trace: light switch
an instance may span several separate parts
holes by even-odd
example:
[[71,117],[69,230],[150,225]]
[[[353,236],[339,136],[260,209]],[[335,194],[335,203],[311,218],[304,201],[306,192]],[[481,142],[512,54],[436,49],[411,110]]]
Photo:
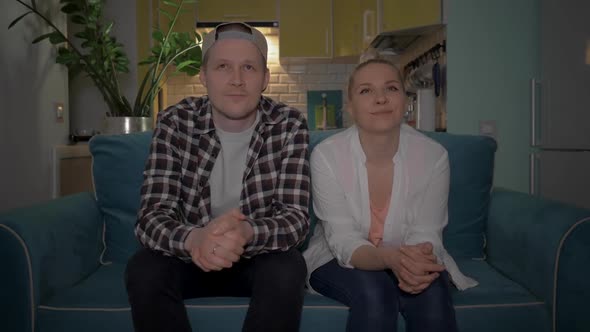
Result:
[[54,105],[54,109],[56,118],[56,122],[61,123],[65,122],[64,121],[64,104],[60,102],[55,102]]
[[479,123],[479,132],[481,135],[488,136],[494,138],[497,142],[497,132],[496,121],[494,120],[480,120]]

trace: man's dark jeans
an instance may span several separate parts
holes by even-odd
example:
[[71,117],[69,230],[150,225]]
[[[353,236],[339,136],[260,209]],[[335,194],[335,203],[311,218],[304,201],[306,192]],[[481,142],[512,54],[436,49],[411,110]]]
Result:
[[[303,303],[306,267],[303,257],[296,248],[285,252],[277,252],[258,255],[250,259],[242,259],[230,268],[219,271],[205,272],[191,262],[187,263],[175,257],[169,257],[148,249],[142,249],[131,258],[126,269],[125,279],[135,330],[140,332],[161,331],[189,332],[191,328],[183,300],[188,298],[227,296],[242,297],[251,297],[248,311],[243,327],[243,331],[298,331]],[[199,327],[194,327],[197,332]]]
[[397,325],[398,311],[404,316],[406,324],[406,331],[411,332],[453,332],[457,331],[455,313],[450,294],[448,274],[444,272],[420,294],[414,295],[401,291],[397,285],[398,281],[392,271],[366,271],[341,267],[335,259],[316,269],[311,275],[310,283],[314,290],[326,296],[348,305],[350,309],[347,325],[347,332],[397,331]]

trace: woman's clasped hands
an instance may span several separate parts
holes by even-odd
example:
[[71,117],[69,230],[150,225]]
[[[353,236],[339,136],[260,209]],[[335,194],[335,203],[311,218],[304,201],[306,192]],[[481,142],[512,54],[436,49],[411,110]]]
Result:
[[446,268],[437,262],[437,259],[433,252],[433,247],[431,243],[426,242],[413,245],[403,245],[398,248],[392,248],[386,251],[386,257],[385,261],[388,267],[393,271],[399,282],[398,286],[404,291],[411,294],[419,294],[429,286]]

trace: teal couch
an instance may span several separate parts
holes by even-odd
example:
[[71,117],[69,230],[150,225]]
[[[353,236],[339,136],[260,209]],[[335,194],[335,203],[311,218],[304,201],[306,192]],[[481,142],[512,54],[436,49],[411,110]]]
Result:
[[[464,273],[478,280],[481,285],[462,292],[452,290],[460,331],[510,331],[590,331],[590,317],[586,302],[590,297],[589,267],[590,257],[590,211],[540,199],[529,195],[491,187],[496,143],[485,137],[427,133],[448,149],[451,166],[451,183],[449,201],[449,224],[445,231],[445,245]],[[26,331],[47,332],[82,331],[132,331],[131,317],[123,280],[125,261],[139,247],[132,231],[138,206],[142,172],[148,152],[151,132],[122,136],[96,136],[90,143],[96,192],[73,195],[30,207],[0,214],[0,256],[3,263],[0,278],[2,293],[0,301],[0,330],[14,332]],[[248,306],[248,298],[204,298],[185,301],[194,331],[239,331]],[[305,301],[301,331],[345,331],[347,308],[339,303],[317,295],[308,295]],[[310,138],[312,147],[333,132],[312,132]]]

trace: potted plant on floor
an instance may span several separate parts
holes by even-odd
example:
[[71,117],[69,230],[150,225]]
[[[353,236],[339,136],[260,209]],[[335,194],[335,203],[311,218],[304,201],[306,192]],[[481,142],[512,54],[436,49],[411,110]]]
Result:
[[73,24],[75,32],[71,38],[57,27],[52,20],[38,9],[35,0],[28,2],[21,0],[15,0],[27,10],[11,22],[8,28],[11,28],[25,17],[32,14],[48,25],[52,31],[36,38],[31,42],[36,43],[46,40],[58,47],[56,62],[67,66],[70,80],[82,72],[89,77],[100,92],[107,106],[105,126],[102,132],[113,133],[133,131],[125,129],[117,130],[123,123],[140,125],[143,130],[146,123],[151,127],[151,115],[154,101],[171,70],[175,67],[175,71],[194,76],[199,73],[201,58],[200,36],[196,33],[172,31],[186,5],[195,4],[196,0],[162,0],[161,4],[170,10],[158,9],[169,20],[166,29],[154,27],[152,37],[154,41],[150,56],[139,64],[149,67],[140,83],[134,101],[130,102],[122,92],[119,82],[121,75],[128,73],[129,60],[124,50],[124,46],[112,36],[114,22],[105,22],[102,14],[105,0],[60,0],[61,12],[67,15],[69,23]]

